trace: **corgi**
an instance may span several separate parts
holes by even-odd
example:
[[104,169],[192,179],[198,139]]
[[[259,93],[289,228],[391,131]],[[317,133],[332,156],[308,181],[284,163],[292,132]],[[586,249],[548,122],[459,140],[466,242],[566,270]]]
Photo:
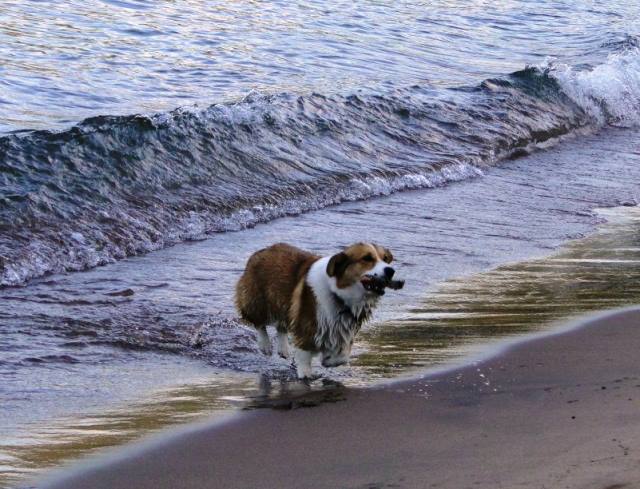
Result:
[[392,254],[387,248],[371,243],[356,243],[331,256],[322,257],[284,243],[278,243],[254,253],[249,259],[245,269],[236,286],[235,303],[241,318],[257,329],[258,347],[266,355],[272,355],[271,342],[266,329],[266,325],[275,325],[277,330],[277,352],[281,357],[289,358],[289,336],[294,347],[294,357],[298,378],[303,379],[312,377],[311,361],[315,355],[321,355],[321,364],[326,367],[334,367],[348,363],[355,336],[371,315],[386,287],[401,288],[405,282],[392,279],[396,271],[390,265],[393,260]]

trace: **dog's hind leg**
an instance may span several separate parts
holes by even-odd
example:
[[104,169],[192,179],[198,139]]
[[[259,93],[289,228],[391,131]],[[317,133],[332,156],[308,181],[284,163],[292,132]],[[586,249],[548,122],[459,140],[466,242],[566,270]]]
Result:
[[270,339],[265,326],[256,328],[257,332],[257,340],[259,349],[264,355],[268,356],[272,356],[272,347]]
[[288,359],[290,355],[289,350],[289,345],[288,334],[286,326],[282,323],[278,323],[277,328],[277,352],[279,356],[285,359]]

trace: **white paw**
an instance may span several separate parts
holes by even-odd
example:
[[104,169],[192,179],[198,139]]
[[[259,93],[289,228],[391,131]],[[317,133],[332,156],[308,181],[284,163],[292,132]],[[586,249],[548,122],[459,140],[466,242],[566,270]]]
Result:
[[279,348],[277,352],[280,357],[284,359],[289,359],[290,357],[290,353],[287,346],[286,348]]
[[267,333],[266,330],[257,330],[257,340],[259,349],[264,355],[268,356],[272,356],[272,347],[271,342]]
[[311,365],[311,361],[313,357],[313,353],[308,351],[301,350],[297,348],[295,350],[295,361],[298,379],[310,379],[313,377],[313,373]]
[[298,379],[303,380],[312,380],[314,377],[313,372],[311,368],[301,368],[297,367],[297,373]]

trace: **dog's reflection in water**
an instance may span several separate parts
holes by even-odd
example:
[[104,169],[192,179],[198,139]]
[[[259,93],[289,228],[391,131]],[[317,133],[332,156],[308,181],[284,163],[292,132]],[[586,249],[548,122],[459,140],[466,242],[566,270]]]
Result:
[[255,397],[251,397],[243,408],[248,410],[265,408],[278,409],[294,409],[304,407],[314,407],[326,402],[338,402],[346,399],[347,388],[340,382],[326,378],[319,378],[312,382],[305,380],[297,380],[289,374],[284,375],[261,374],[258,380],[258,392]]

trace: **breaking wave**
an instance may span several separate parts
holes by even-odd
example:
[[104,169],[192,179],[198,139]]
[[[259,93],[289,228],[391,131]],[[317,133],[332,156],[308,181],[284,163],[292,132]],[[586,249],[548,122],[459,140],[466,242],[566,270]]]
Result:
[[362,91],[349,95],[262,95],[254,92],[238,103],[213,105],[205,109],[181,109],[152,116],[102,116],[91,118],[63,132],[40,131],[20,132],[0,138],[0,286],[22,285],[36,277],[52,272],[82,270],[216,232],[238,230],[277,218],[347,201],[364,199],[406,189],[434,187],[478,175],[501,159],[517,156],[579,131],[594,130],[604,125],[637,126],[640,112],[640,53],[633,37],[614,49],[603,64],[571,66],[551,61],[500,78],[484,80],[479,86],[441,89],[418,85],[378,93]]

